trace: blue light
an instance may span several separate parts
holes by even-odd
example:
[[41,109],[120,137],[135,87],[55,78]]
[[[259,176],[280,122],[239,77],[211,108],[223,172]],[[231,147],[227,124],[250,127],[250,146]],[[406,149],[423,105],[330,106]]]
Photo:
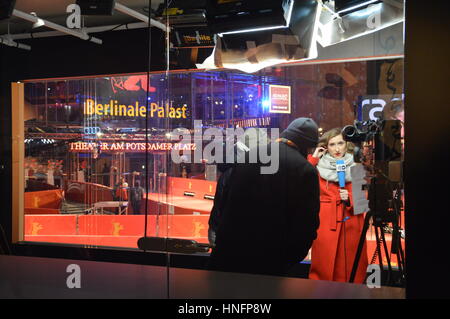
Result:
[[262,106],[264,109],[268,109],[270,106],[271,105],[270,100],[264,99],[266,100],[262,100]]

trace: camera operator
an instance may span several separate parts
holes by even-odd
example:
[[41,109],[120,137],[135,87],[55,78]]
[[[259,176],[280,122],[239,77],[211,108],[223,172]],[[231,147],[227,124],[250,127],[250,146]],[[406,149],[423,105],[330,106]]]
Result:
[[[320,210],[320,225],[317,238],[313,243],[311,254],[311,267],[309,277],[311,279],[347,282],[349,279],[353,263],[364,222],[364,215],[353,215],[352,187],[350,171],[350,167],[354,165],[353,155],[351,153],[352,144],[343,140],[341,129],[335,128],[323,134],[316,149],[313,154],[308,156],[308,161],[318,169],[319,177],[321,209]],[[365,279],[368,262],[366,248],[365,242],[356,276],[355,282],[362,283]],[[345,187],[340,188],[336,165],[336,160],[343,160],[345,164]]]

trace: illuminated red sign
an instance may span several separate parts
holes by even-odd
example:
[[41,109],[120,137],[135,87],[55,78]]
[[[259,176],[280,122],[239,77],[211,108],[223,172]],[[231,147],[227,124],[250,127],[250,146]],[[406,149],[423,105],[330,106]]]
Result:
[[270,107],[269,112],[272,113],[291,113],[291,86],[270,85],[269,88],[270,103]]
[[156,92],[156,87],[148,86],[147,75],[134,75],[136,76],[122,77],[111,77],[111,83],[113,92],[116,93],[121,90],[130,91],[138,91],[140,90],[147,91],[147,86],[149,92]]
[[113,142],[115,143],[101,142],[96,143],[94,142],[75,142],[70,144],[70,148],[68,149],[72,152],[92,152],[96,151],[107,152],[143,152],[150,151],[148,152],[157,151],[155,152],[176,150],[185,151],[191,151],[196,149],[196,143],[156,143],[134,142]]

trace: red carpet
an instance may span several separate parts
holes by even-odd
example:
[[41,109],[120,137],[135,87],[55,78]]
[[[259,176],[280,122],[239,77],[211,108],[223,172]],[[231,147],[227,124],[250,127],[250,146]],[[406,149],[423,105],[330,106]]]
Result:
[[[75,244],[89,246],[109,246],[116,247],[137,248],[137,242],[139,238],[144,236],[145,215],[25,215],[25,241]],[[207,235],[209,215],[162,215],[158,217],[154,215],[148,215],[147,236],[152,236],[191,239],[201,243],[208,243]],[[367,242],[369,264],[376,246],[372,233],[368,231]],[[390,235],[386,235],[388,248],[391,248]],[[397,266],[397,259],[392,255],[392,265]],[[385,256],[383,264],[387,264]]]
[[[26,201],[29,208],[25,217],[25,241],[75,244],[89,246],[104,246],[136,248],[138,239],[144,236],[145,215],[67,215],[55,214],[55,209],[41,207],[51,207],[55,200],[61,200],[60,194],[54,192],[32,192],[41,196],[38,200],[33,194]],[[181,178],[168,178],[168,194],[149,193],[146,197],[148,202],[147,236],[152,236],[191,239],[203,243],[207,243],[208,224],[209,214],[213,205],[213,200],[204,198],[215,194],[216,182],[201,180]],[[94,186],[100,189],[94,198],[90,196],[88,202],[92,203],[104,200],[111,200],[108,188],[102,185],[83,183],[83,185],[73,182],[68,193],[73,201],[86,202],[86,191],[90,192]],[[373,233],[369,231],[367,235],[368,258],[370,263],[376,246]],[[389,250],[391,246],[390,235],[386,235],[386,240]],[[141,214],[145,209],[145,197],[141,205]],[[397,263],[395,256],[392,256],[392,265],[396,267]],[[132,208],[129,204],[129,212],[132,213]],[[386,265],[386,257],[383,261]]]
[[[137,248],[137,240],[144,235],[145,219],[145,215],[25,215],[25,241],[32,241],[75,244],[99,246],[111,246]],[[207,235],[209,215],[161,215],[158,219],[156,215],[149,215],[147,225],[147,236],[153,236],[192,239],[204,243],[208,242]]]

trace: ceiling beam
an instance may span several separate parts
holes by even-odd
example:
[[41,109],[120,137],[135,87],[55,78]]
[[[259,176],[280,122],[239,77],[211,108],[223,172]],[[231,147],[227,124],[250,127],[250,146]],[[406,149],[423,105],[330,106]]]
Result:
[[8,46],[20,48],[20,49],[31,50],[31,47],[28,45],[23,44],[15,42],[15,41],[10,38],[4,38],[0,36],[0,43]]
[[[101,32],[125,30],[138,29],[142,28],[146,28],[149,26],[142,22],[136,22],[118,26],[118,25],[101,26],[85,28],[84,30],[89,34]],[[13,34],[11,35],[11,39],[17,40],[21,39],[38,38],[51,37],[64,35],[65,34],[58,31],[48,31],[44,32],[29,33]]]
[[92,37],[85,32],[79,31],[72,29],[67,28],[49,21],[39,18],[36,16],[14,9],[12,15],[19,18],[29,21],[33,23],[39,23],[47,27],[79,38],[85,40],[93,42],[97,44],[102,44],[102,40],[97,38]]
[[145,23],[130,23],[123,26],[112,28],[115,26],[103,26],[99,27],[85,28],[81,31],[67,28],[58,24],[40,18],[35,15],[30,14],[14,9],[12,15],[19,18],[47,27],[57,31],[29,33],[0,36],[0,43],[10,46],[28,50],[31,50],[31,47],[27,45],[15,42],[14,40],[19,39],[57,36],[65,34],[71,35],[80,38],[80,39],[90,41],[98,44],[102,44],[102,40],[88,35],[91,33],[107,31],[111,29],[118,30],[124,29],[143,28],[147,27],[150,22],[151,26],[156,27],[166,32],[170,31],[170,28],[162,23],[127,7],[117,2],[115,4],[115,10],[135,18]]
[[[127,7],[117,2],[115,4],[115,10],[135,18],[148,24],[149,20],[149,17]],[[150,25],[158,28],[166,32],[168,28],[162,23],[150,18]]]

